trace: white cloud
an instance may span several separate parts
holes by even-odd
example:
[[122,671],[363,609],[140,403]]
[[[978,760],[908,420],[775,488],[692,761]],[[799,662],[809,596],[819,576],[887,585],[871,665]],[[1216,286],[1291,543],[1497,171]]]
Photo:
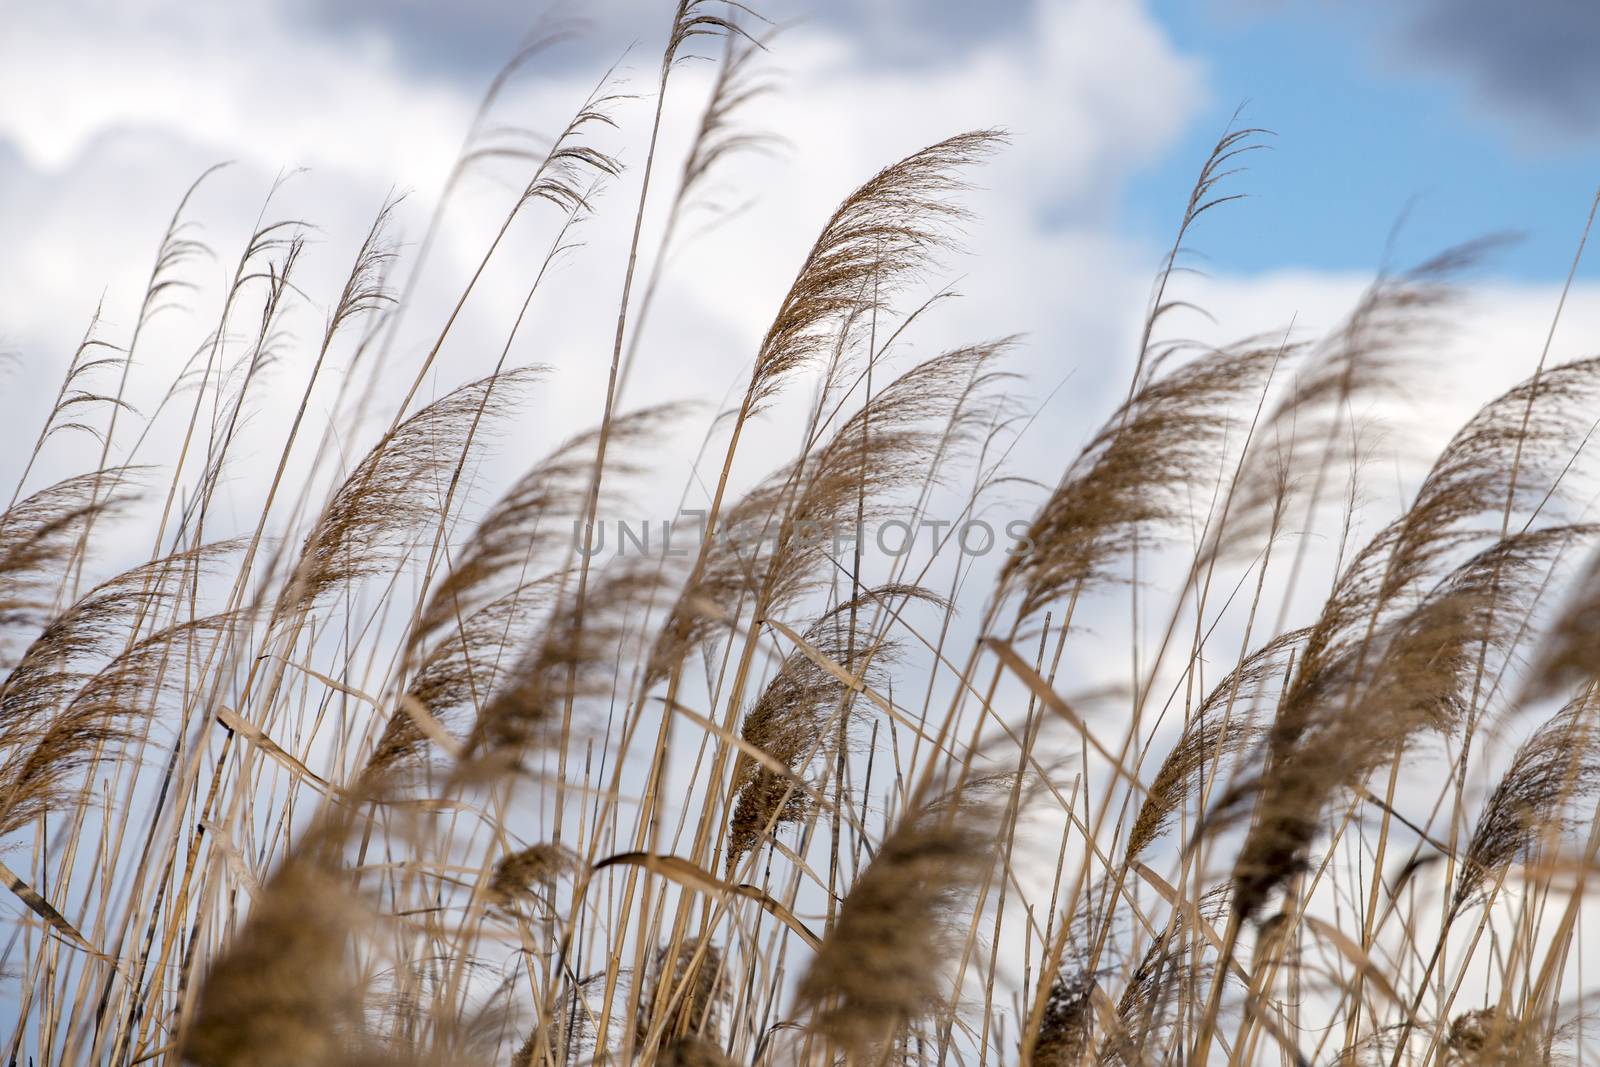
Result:
[[[404,218],[414,240],[475,106],[474,89],[408,69],[377,39],[310,35],[281,5],[108,4],[92,1],[35,9],[0,41],[0,148],[8,187],[23,191],[0,206],[0,222],[14,251],[0,265],[2,330],[30,361],[29,405],[47,388],[103,291],[111,338],[125,337],[160,232],[182,188],[206,165],[226,158],[239,162],[204,189],[193,210],[219,254],[192,318],[140,346],[152,399],[215,316],[216,286],[256,217],[273,175],[288,167],[311,166],[278,195],[273,213],[322,226],[301,281],[314,300],[330,300],[356,241],[389,187],[416,190]],[[1016,143],[978,174],[968,256],[947,264],[969,297],[932,324],[928,347],[1026,330],[1035,338],[1026,360],[1052,381],[1080,364],[1096,379],[1129,337],[1146,270],[1138,252],[1092,221],[1114,202],[1128,173],[1171,143],[1204,90],[1198,64],[1178,54],[1138,4],[1076,0],[1040,6],[1032,33],[986,44],[934,70],[889,69],[831,32],[799,29],[778,39],[773,61],[789,74],[753,118],[789,143],[782,159],[750,159],[728,173],[729,200],[759,194],[750,211],[688,249],[668,278],[641,362],[634,398],[693,393],[713,400],[744,364],[813,235],[839,198],[881,164],[967,127],[1005,125]],[[551,277],[516,357],[555,364],[563,401],[536,400],[530,419],[542,441],[597,417],[650,102],[641,98],[619,110],[628,175],[603,195],[599,215],[582,229],[586,247]],[[520,227],[489,272],[441,360],[443,386],[479,370],[496,350],[550,230],[536,220]],[[469,273],[504,207],[506,188],[477,179],[450,215],[399,358],[415,360]],[[557,129],[592,86],[593,74],[540,77],[535,71],[504,100],[505,122]],[[674,76],[660,175],[670,177],[710,75],[704,64]],[[638,50],[630,90],[648,92],[651,65]],[[1065,204],[1073,226],[1045,230],[1040,216]]]
[[445,167],[470,114],[469,102],[455,86],[404,72],[374,38],[321,39],[298,31],[286,21],[280,4],[192,5],[167,2],[105,3],[92,1],[36,7],[26,18],[12,17],[0,45],[0,94],[13,105],[0,109],[0,132],[35,170],[56,171],[71,165],[100,133],[123,126],[179,138],[267,167],[326,166],[383,180],[404,180],[419,169]]
[[[727,201],[756,197],[746,212],[687,248],[668,274],[629,395],[632,402],[690,396],[714,405],[740,374],[813,235],[841,196],[880,165],[962,128],[1005,126],[1014,143],[977,174],[965,255],[946,265],[966,298],[945,306],[912,336],[919,352],[1020,331],[1029,337],[1016,362],[1034,404],[1065,383],[1017,455],[1027,474],[1051,481],[1123,390],[1157,251],[1126,240],[1107,223],[1130,173],[1168,150],[1205,98],[1203,65],[1177,51],[1142,5],[1104,0],[1062,0],[1037,6],[1029,33],[993,38],[928,69],[887,66],[835,31],[799,28],[778,38],[771,61],[786,74],[752,120],[788,142],[780,158],[745,158],[724,176]],[[0,206],[9,254],[0,261],[0,332],[28,358],[29,375],[0,402],[0,414],[29,423],[103,291],[110,338],[124,339],[161,229],[180,191],[206,164],[233,157],[240,165],[212,180],[193,207],[221,259],[195,271],[210,287],[141,345],[137,399],[150,411],[171,375],[213,324],[220,282],[281,168],[312,165],[279,193],[272,214],[318,224],[301,283],[315,303],[331,299],[360,234],[390,187],[416,189],[403,218],[413,241],[476,104],[472,88],[410,70],[376,38],[315,36],[275,4],[192,7],[150,0],[142,4],[81,3],[34,9],[0,43],[0,171],[11,194]],[[604,193],[576,251],[546,282],[511,358],[554,366],[512,435],[506,463],[518,464],[599,415],[650,98],[621,106],[616,141],[631,171]],[[1306,273],[1181,283],[1221,324],[1183,323],[1219,341],[1298,320],[1303,329],[1331,323],[1364,280]],[[520,224],[482,281],[439,360],[434,388],[445,389],[491,364],[551,233],[549,212]],[[438,330],[504,210],[508,187],[477,178],[450,213],[393,365],[402,384]],[[1477,368],[1462,381],[1507,383],[1531,365],[1554,297],[1542,286],[1481,291],[1453,362]],[[593,74],[533,74],[504,100],[504,122],[557,129],[592,87]],[[658,177],[670,180],[711,74],[705,64],[681,67],[671,92]],[[308,355],[303,342],[292,351],[260,432],[277,432],[270,412],[294,399]],[[787,449],[794,431],[778,418],[756,431],[745,476],[759,474],[762,448]],[[648,93],[652,66],[636,49],[630,89]],[[660,213],[650,215],[641,251],[648,269]],[[296,320],[302,342],[316,333],[316,307]],[[1480,392],[1476,388],[1434,423],[1443,428]]]

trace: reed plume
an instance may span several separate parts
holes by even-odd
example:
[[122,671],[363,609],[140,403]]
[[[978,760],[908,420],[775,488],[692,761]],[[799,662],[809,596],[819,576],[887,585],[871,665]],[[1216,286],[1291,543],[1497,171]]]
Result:
[[1451,1021],[1443,1052],[1443,1061],[1453,1067],[1510,1067],[1514,1065],[1550,1064],[1552,1060],[1540,1026],[1513,1013],[1490,1008],[1482,1008],[1460,1014]]
[[[832,733],[847,734],[851,710],[847,690],[838,678],[802,650],[792,651],[744,717],[741,733],[744,741],[777,761],[789,773],[781,774],[741,753],[736,762],[733,776],[736,799],[727,832],[727,863],[731,872],[742,857],[783,826],[801,823],[810,812],[810,795],[797,787],[810,761],[826,751],[826,740]],[[898,650],[897,642],[875,634],[869,627],[878,613],[873,609],[889,606],[896,610],[914,599],[946,607],[939,596],[913,586],[888,585],[871,590],[833,607],[809,627],[803,637],[815,652],[869,686],[876,686]],[[842,717],[847,725],[836,731],[828,729],[833,715]]]
[[[543,565],[541,553],[559,542],[564,547],[581,512],[583,496],[593,471],[593,456],[600,431],[590,429],[571,438],[525,473],[485,514],[454,558],[448,573],[436,584],[413,631],[412,646],[474,612],[487,599],[503,595],[508,585],[526,581],[527,570]],[[608,430],[612,448],[622,453],[608,464],[612,477],[639,472],[639,464],[627,458],[629,453],[654,441],[662,427],[683,414],[677,405],[658,405],[614,418]]]
[[759,347],[744,404],[744,414],[761,409],[789,375],[815,362],[831,348],[834,331],[884,299],[949,243],[949,226],[962,220],[966,213],[949,198],[966,187],[957,172],[982,160],[1004,142],[999,131],[985,130],[960,134],[923,149],[878,172],[841,203],[815,240]]
[[605,696],[613,686],[613,669],[629,635],[638,636],[663,576],[660,569],[634,565],[625,560],[599,574],[580,603],[565,591],[544,625],[511,665],[499,687],[482,703],[466,738],[458,770],[469,776],[508,771],[521,765],[523,757],[565,738],[563,734],[570,702]]
[[993,861],[992,808],[979,797],[956,794],[937,798],[906,811],[847,894],[835,925],[800,980],[797,993],[800,1006],[810,1012],[810,1030],[853,1063],[884,1055],[886,1046],[947,1002],[942,989],[956,948],[955,933],[975,886]]
[[165,556],[105,580],[84,594],[40,631],[0,685],[0,734],[13,738],[26,737],[69,703],[70,697],[92,678],[94,660],[108,660],[132,639],[134,628],[156,607],[170,602],[197,571],[237,547],[231,542],[221,542]]
[[405,547],[430,520],[435,520],[447,473],[459,454],[454,444],[486,409],[492,413],[502,411],[537,374],[536,369],[524,368],[492,375],[460,387],[404,420],[367,453],[335,492],[305,542],[281,595],[278,614],[305,610],[328,593],[392,565],[394,553]]
[[354,937],[366,917],[366,908],[352,894],[342,861],[345,830],[336,817],[311,828],[262,889],[248,920],[209,968],[183,1046],[184,1059],[205,1067],[312,1067],[342,1063],[362,1047],[362,989],[351,959]]
[[504,856],[495,865],[487,892],[489,898],[502,906],[507,906],[519,900],[535,898],[541,889],[559,877],[575,870],[578,860],[569,850],[553,843],[540,843]]
[[1572,528],[1558,527],[1510,536],[1477,554],[1441,580],[1414,608],[1352,643],[1331,662],[1314,660],[1312,655],[1327,656],[1326,646],[1313,650],[1314,630],[1266,740],[1267,764],[1257,777],[1233,788],[1223,806],[1235,805],[1252,790],[1259,790],[1256,816],[1233,866],[1235,905],[1242,916],[1254,915],[1269,894],[1302,868],[1323,808],[1339,789],[1357,785],[1385,759],[1394,758],[1424,732],[1447,734],[1464,724],[1470,711],[1480,646],[1507,654],[1519,616],[1539,587],[1536,577],[1575,536]]
[[1590,559],[1572,584],[1572,590],[1541,640],[1525,684],[1524,701],[1542,700],[1574,689],[1595,679],[1600,659],[1600,577],[1600,554],[1591,552]]
[[1096,995],[1103,996],[1093,975],[1080,969],[1070,968],[1055,979],[1051,986],[1033,1053],[1034,1061],[1044,1067],[1074,1067],[1084,1061],[1092,1046],[1095,1034],[1096,1012],[1094,1002]]
[[522,584],[455,623],[455,628],[424,654],[415,676],[389,716],[363,771],[368,785],[377,786],[384,776],[420,760],[428,750],[430,737],[422,722],[448,730],[458,718],[482,705],[501,686],[515,662],[517,647],[532,639],[538,617],[549,610],[563,576],[560,572]]
[[235,618],[224,613],[177,624],[140,639],[83,682],[60,709],[38,716],[23,717],[9,723],[0,742],[9,750],[0,763],[0,835],[11,834],[50,811],[65,807],[72,796],[67,787],[80,771],[98,760],[127,759],[123,747],[137,736],[135,723],[155,714],[159,697],[176,690],[182,680],[175,667],[192,655],[205,655]]
[[102,497],[100,487],[105,481],[122,482],[133,472],[125,468],[115,468],[66,478],[11,504],[0,516],[0,628],[10,629],[43,624],[50,607],[46,593],[52,588],[53,572],[59,572],[76,546],[80,535],[95,516],[127,508],[135,499],[127,492]]
[[707,1047],[715,1048],[721,1039],[725,1014],[731,1005],[730,991],[727,987],[723,955],[717,946],[691,937],[679,944],[674,954],[667,945],[657,948],[635,1022],[635,1040],[642,1045],[646,1043],[652,1021],[659,1012],[667,1012],[669,1003],[674,1005],[672,1017],[676,1022],[667,1027],[667,1032],[693,1037],[689,1043],[680,1045],[680,1054],[692,1057],[705,1054]]
[[957,348],[918,364],[887,385],[800,460],[772,473],[726,510],[700,565],[678,596],[651,653],[649,679],[658,681],[736,617],[742,603],[760,603],[762,612],[776,615],[817,588],[820,571],[836,541],[866,536],[858,521],[882,517],[891,493],[938,473],[927,461],[960,445],[948,439],[953,427],[963,437],[983,423],[969,416],[975,410],[991,410],[992,399],[981,392],[1009,341]]
[[1459,431],[1435,461],[1410,508],[1369,540],[1342,571],[1307,640],[1268,736],[1265,769],[1254,783],[1235,788],[1226,800],[1233,805],[1260,786],[1259,817],[1248,835],[1235,866],[1236,904],[1246,916],[1299,867],[1323,805],[1338,787],[1353,785],[1422,730],[1447,731],[1467,720],[1477,684],[1478,649],[1494,648],[1504,655],[1540,586],[1531,578],[1587,529],[1557,525],[1511,535],[1478,552],[1427,590],[1419,589],[1453,552],[1485,535],[1473,522],[1506,506],[1508,458],[1516,451],[1530,473],[1560,457],[1571,421],[1566,407],[1593,387],[1595,366],[1584,361],[1523,383],[1487,405]]
[[1066,592],[1083,590],[1116,578],[1115,563],[1140,538],[1179,518],[1183,490],[1219,463],[1220,433],[1239,399],[1260,388],[1264,377],[1281,355],[1271,346],[1203,355],[1163,375],[1159,359],[1151,368],[1151,379],[1102,426],[1069,467],[1030,525],[1026,538],[1034,550],[1009,558],[1000,576],[1000,595],[1018,595],[1018,617],[1031,616]]
[[[1290,496],[1305,496],[1308,521],[1321,506],[1330,471],[1363,462],[1362,425],[1351,419],[1351,412],[1391,402],[1413,385],[1418,374],[1432,366],[1433,354],[1452,329],[1452,312],[1461,302],[1460,275],[1485,257],[1495,241],[1483,241],[1454,247],[1399,274],[1383,273],[1364,291],[1354,307],[1335,328],[1312,344],[1284,342],[1284,355],[1298,365],[1287,386],[1261,416],[1230,493],[1227,522],[1215,529],[1209,556],[1248,544],[1265,532],[1278,530]],[[1503,406],[1501,415],[1511,413],[1514,401]],[[1404,447],[1405,441],[1390,441],[1392,447]]]
[[689,1034],[672,1039],[663,1048],[656,1061],[663,1067],[733,1067],[737,1062],[725,1054],[715,1043],[695,1034]]
[[1248,708],[1234,717],[1233,704],[1242,701],[1250,705],[1265,695],[1265,686],[1286,668],[1279,657],[1304,635],[1295,631],[1281,636],[1247,657],[1242,664],[1222,680],[1203,701],[1156,772],[1131,827],[1125,851],[1128,862],[1138,858],[1169,828],[1174,815],[1188,802],[1203,778],[1217,779],[1222,761],[1240,755],[1258,739],[1260,731],[1252,721]]
[[1456,879],[1450,909],[1455,914],[1481,894],[1487,882],[1498,877],[1514,861],[1531,853],[1546,833],[1563,831],[1573,820],[1564,814],[1571,806],[1592,796],[1600,783],[1600,739],[1591,721],[1591,700],[1587,695],[1577,698],[1538,728],[1519,748],[1479,813]]

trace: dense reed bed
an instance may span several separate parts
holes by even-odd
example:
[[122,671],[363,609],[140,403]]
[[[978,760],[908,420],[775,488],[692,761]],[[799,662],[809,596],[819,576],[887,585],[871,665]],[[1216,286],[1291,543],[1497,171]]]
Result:
[[[629,373],[653,358],[645,320],[698,195],[730,158],[769,143],[746,112],[769,87],[754,14],[711,0],[680,0],[642,130],[619,129],[610,76],[547,143],[506,140],[494,97],[543,45],[519,54],[492,88],[443,197],[478,167],[514,168],[519,194],[437,323],[413,310],[436,229],[401,252],[389,206],[377,215],[336,294],[306,293],[307,225],[268,213],[233,258],[202,243],[186,198],[172,218],[129,335],[90,328],[38,430],[12,430],[15,491],[0,517],[0,830],[7,846],[6,1037],[9,1063],[303,1067],[327,1064],[642,1065],[1224,1063],[1565,1063],[1587,1052],[1584,940],[1600,836],[1600,531],[1585,513],[1600,360],[1529,359],[1524,381],[1482,405],[1389,504],[1386,488],[1409,443],[1389,429],[1455,323],[1477,246],[1379,277],[1326,337],[1277,334],[1219,347],[1175,339],[1194,224],[1231,198],[1230,175],[1263,135],[1233,128],[1204,163],[1133,350],[1101,357],[1129,373],[1125,397],[1099,425],[1036,424],[1038,390],[1008,369],[1017,338],[939,336],[940,280],[970,219],[962,195],[1006,134],[960,130],[840,190],[725,410],[626,402]],[[525,315],[557,259],[616,289],[614,338],[592,427],[528,460],[522,412],[564,369],[518,364],[520,314],[488,374],[460,375],[446,348],[513,224],[543,227],[550,255],[526,268]],[[133,410],[129,383],[172,363],[141,360],[144,328],[220,258],[231,279],[154,412]],[[691,58],[717,65],[689,150],[671,159],[658,142],[663,107]],[[650,551],[613,521],[636,495],[661,482],[694,487]],[[632,212],[626,263],[570,255],[595,211]],[[247,438],[275,442],[242,511],[229,478]],[[1016,442],[1044,440],[1054,485],[1014,477]],[[623,168],[604,144],[632,143],[638,202],[598,199]],[[765,422],[798,443],[779,461],[747,444]],[[251,428],[269,378],[283,416]],[[326,308],[319,333],[285,325],[304,306]]]

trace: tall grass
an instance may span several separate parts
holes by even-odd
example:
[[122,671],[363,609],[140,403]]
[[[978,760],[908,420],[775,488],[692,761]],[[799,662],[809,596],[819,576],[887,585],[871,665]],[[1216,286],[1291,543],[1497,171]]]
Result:
[[[1125,398],[1098,427],[1034,426],[1029,388],[1006,369],[1014,339],[938,338],[921,292],[969,220],[961,195],[1004,134],[960,131],[868,176],[820,226],[725,412],[625,403],[630,370],[653,358],[645,324],[690,204],[725,159],[768,141],[744,116],[766,85],[749,14],[712,0],[681,0],[671,14],[625,264],[584,264],[617,292],[615,329],[597,421],[494,489],[492,455],[531,395],[560,388],[561,369],[515,365],[513,339],[621,165],[593,138],[616,123],[609,75],[545,149],[508,148],[489,111],[526,49],[494,84],[447,186],[487,163],[525,167],[510,209],[425,345],[397,344],[421,276],[379,212],[314,337],[287,331],[301,289],[307,227],[266,215],[235,261],[221,308],[148,424],[130,405],[141,332],[207,256],[183,202],[164,236],[132,334],[120,347],[90,329],[37,432],[17,433],[18,485],[0,519],[0,830],[7,843],[9,1062],[227,1065],[964,1063],[1545,1063],[1585,1054],[1584,928],[1600,837],[1600,587],[1582,500],[1600,361],[1550,362],[1467,420],[1394,510],[1376,503],[1397,443],[1384,435],[1456,320],[1473,246],[1378,279],[1327,337],[1263,336],[1220,348],[1170,340],[1188,238],[1259,133],[1230,129],[1204,164],[1138,336]],[[458,383],[442,353],[513,224],[528,217],[551,235],[491,373]],[[704,510],[651,552],[586,551],[646,479],[696,485]],[[268,376],[298,367],[253,514],[229,506],[228,476]],[[721,56],[692,144],[670,161],[657,136],[683,61]],[[1061,473],[1053,488],[1017,485],[1009,455],[1021,433],[1045,437]],[[1031,510],[986,558],[957,532],[1005,498]],[[86,469],[43,485],[35,461],[87,431]],[[914,551],[888,553],[874,532],[907,513],[933,523]],[[790,423],[799,446],[777,462],[747,447],[758,422]],[[695,419],[709,422],[698,458],[662,442]],[[922,335],[940,354],[907,362],[901,339]],[[1108,634],[1128,636],[1127,665],[1107,669]],[[412,258],[428,258],[440,214]]]

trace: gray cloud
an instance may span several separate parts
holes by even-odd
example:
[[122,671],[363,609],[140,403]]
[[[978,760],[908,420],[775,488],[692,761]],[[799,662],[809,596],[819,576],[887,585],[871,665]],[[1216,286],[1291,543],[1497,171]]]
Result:
[[1519,118],[1531,118],[1559,132],[1586,133],[1600,128],[1600,7],[1591,0],[1541,0],[1535,3],[1515,3],[1508,0],[1413,0],[1401,33],[1407,52],[1466,76],[1490,106]]
[[[578,43],[545,61],[565,66],[592,66],[596,59],[613,58],[634,41],[650,47],[663,35],[673,6],[669,0],[647,5],[633,0],[591,0],[583,5],[502,0],[294,0],[303,20],[330,32],[376,36],[393,47],[411,65],[429,72],[472,76],[496,69],[542,19],[578,16],[586,27]],[[941,61],[1018,30],[1027,23],[1035,0],[994,0],[982,4],[966,0],[766,0],[751,6],[776,25],[802,21],[843,31],[861,44],[865,53],[900,67]]]

